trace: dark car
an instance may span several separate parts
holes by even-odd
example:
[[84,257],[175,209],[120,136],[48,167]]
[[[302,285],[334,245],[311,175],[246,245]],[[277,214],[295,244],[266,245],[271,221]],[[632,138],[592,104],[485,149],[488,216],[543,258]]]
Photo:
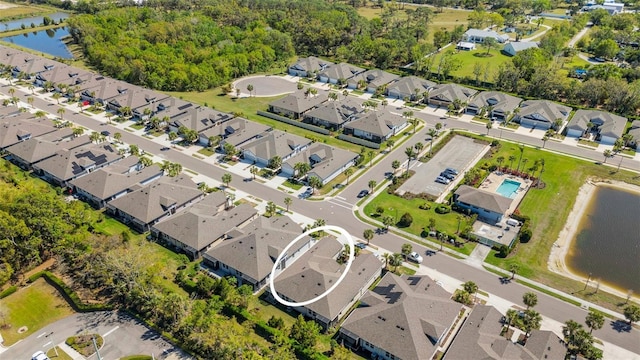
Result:
[[110,132],[105,130],[103,131],[101,131],[101,135],[106,136],[110,136]]
[[355,244],[355,247],[362,249],[365,249],[367,245],[365,243],[361,243],[359,242]]
[[435,180],[435,182],[443,184],[449,184],[450,180],[441,176],[438,176]]
[[368,195],[369,195],[369,191],[367,190],[363,190],[359,192],[357,196],[358,198],[362,198]]
[[441,174],[440,172],[440,176],[445,178],[449,180],[453,180],[455,179],[455,175],[451,173],[446,172],[442,172]]
[[159,150],[163,151],[167,151],[171,148],[167,147],[163,147]]
[[446,168],[444,171],[444,172],[453,174],[454,175],[458,175],[459,172],[455,169],[451,168]]

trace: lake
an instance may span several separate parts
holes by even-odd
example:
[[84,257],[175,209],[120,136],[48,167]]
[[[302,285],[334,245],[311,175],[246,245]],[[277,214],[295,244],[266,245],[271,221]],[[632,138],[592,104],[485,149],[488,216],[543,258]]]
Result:
[[[5,31],[21,29],[22,23],[29,29],[32,23],[39,27],[43,22],[43,16],[35,16],[33,17],[23,18],[19,19],[0,22],[0,31]],[[69,17],[70,13],[60,12],[45,15],[57,22],[58,22]]]
[[640,294],[640,194],[617,188],[606,186],[598,186],[586,209],[579,226],[578,232],[567,257],[566,262],[571,271],[586,278],[592,273],[592,279],[599,279],[604,283],[625,293],[630,289],[636,294]]
[[73,57],[69,50],[61,39],[69,34],[68,30],[64,27],[25,33],[18,35],[2,38],[0,40],[8,42],[54,56],[60,58],[69,59]]

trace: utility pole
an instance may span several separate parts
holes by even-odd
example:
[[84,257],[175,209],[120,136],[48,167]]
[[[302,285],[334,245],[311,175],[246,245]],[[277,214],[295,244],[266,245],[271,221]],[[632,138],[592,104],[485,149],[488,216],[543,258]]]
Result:
[[99,352],[99,350],[96,341],[95,336],[92,336],[92,339],[95,350],[97,355],[97,359],[100,360],[102,360],[102,358]]

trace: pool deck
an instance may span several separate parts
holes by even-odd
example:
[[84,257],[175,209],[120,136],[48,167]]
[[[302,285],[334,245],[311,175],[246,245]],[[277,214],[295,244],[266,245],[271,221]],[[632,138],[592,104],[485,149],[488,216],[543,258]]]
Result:
[[483,183],[481,184],[479,188],[486,191],[496,193],[498,188],[504,180],[508,179],[519,182],[521,184],[519,189],[516,191],[516,195],[513,200],[507,212],[507,216],[514,212],[519,205],[529,189],[532,183],[532,180],[525,179],[512,175],[499,172],[491,172],[487,177]]

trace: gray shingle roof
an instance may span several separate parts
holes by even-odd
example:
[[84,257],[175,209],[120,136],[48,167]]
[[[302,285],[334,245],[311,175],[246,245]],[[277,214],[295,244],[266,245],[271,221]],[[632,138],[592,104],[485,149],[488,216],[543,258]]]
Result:
[[186,111],[174,116],[172,119],[177,127],[184,126],[192,130],[196,130],[198,133],[204,131],[216,125],[233,118],[232,114],[222,112],[209,108],[200,106],[196,108],[191,107]]
[[329,61],[318,58],[314,56],[307,57],[298,59],[295,64],[291,65],[291,69],[300,70],[308,72],[316,72],[321,70],[325,68],[330,65],[334,65],[334,63]]
[[228,210],[218,211],[219,207],[223,205],[226,201],[226,196],[221,192],[216,192],[207,196],[202,200],[185,211],[179,214],[154,225],[155,229],[188,246],[199,252],[206,248],[224,235],[233,228],[239,226],[256,215],[257,211],[250,205],[246,203],[239,205]]
[[[336,258],[344,247],[334,239],[327,237],[322,239],[292,264],[279,274],[275,281],[275,288],[278,293],[294,301],[298,302],[312,299],[323,293],[332,286],[342,273],[346,266],[337,263]],[[358,294],[373,276],[380,273],[382,264],[374,254],[366,253],[355,258],[349,271],[339,286],[326,296],[319,300],[305,307],[328,319],[334,320],[339,314]]]
[[455,192],[456,200],[498,213],[505,213],[509,208],[513,200],[498,194],[479,189],[466,185],[461,185]]
[[414,76],[407,76],[402,78],[397,81],[392,83],[387,86],[387,91],[389,92],[393,91],[398,93],[402,96],[408,96],[415,95],[415,90],[418,89],[418,96],[420,96],[426,91],[436,85],[436,83]]
[[357,114],[364,110],[361,103],[350,97],[336,101],[329,101],[311,110],[305,114],[305,118],[316,118],[337,126],[341,125]]
[[297,148],[310,144],[311,140],[303,137],[278,130],[274,130],[267,133],[262,137],[251,141],[241,146],[242,151],[249,151],[259,158],[268,160],[276,156],[283,158],[288,156]]
[[321,143],[313,143],[311,146],[288,160],[285,162],[293,169],[296,163],[303,162],[311,164],[311,156],[321,159],[321,161],[312,165],[312,169],[308,174],[312,176],[315,175],[321,179],[325,179],[336,171],[341,168],[347,163],[355,159],[359,155],[353,152],[337,148]]
[[360,80],[364,80],[368,87],[372,87],[376,88],[389,83],[400,78],[398,75],[392,74],[382,70],[378,69],[372,69],[356,75],[351,78],[347,81],[348,85],[356,86]]
[[361,130],[378,136],[383,137],[391,133],[393,128],[406,122],[407,120],[398,115],[385,110],[379,110],[377,111],[370,111],[359,114],[355,119],[344,126],[346,128]]
[[538,48],[538,44],[535,42],[511,42],[506,45],[505,44],[505,49],[508,46],[512,47],[516,53],[520,51],[521,51],[532,48]]
[[509,36],[505,34],[501,35],[494,31],[490,30],[485,30],[475,29],[471,28],[473,29],[468,29],[464,34],[464,35],[469,36],[481,37],[482,38],[491,37],[497,40],[503,41],[510,38],[509,37]]
[[281,109],[298,113],[302,113],[311,109],[319,105],[327,100],[328,96],[324,93],[320,93],[316,95],[311,95],[307,96],[301,91],[292,93],[270,103],[269,105],[275,108]]
[[451,295],[429,278],[425,276],[400,277],[388,272],[373,290],[368,292],[361,300],[361,305],[344,321],[341,332],[366,341],[383,350],[399,358],[406,360],[421,360],[431,359],[437,348],[435,342],[443,336],[453,324],[457,317],[462,306],[450,299]]
[[0,149],[4,148],[17,143],[21,141],[29,134],[31,138],[40,136],[57,131],[49,119],[35,119],[32,114],[24,113],[15,116],[3,118],[0,124]]
[[506,113],[507,111],[512,113],[519,105],[522,99],[517,97],[500,92],[494,91],[484,91],[477,94],[468,104],[481,108],[485,106],[493,106],[493,110],[499,110]]
[[110,144],[87,144],[89,145],[79,147],[69,150],[62,149],[53,156],[43,160],[37,164],[38,168],[43,170],[59,179],[65,181],[85,172],[87,168],[92,167],[98,168],[123,157],[117,153],[117,149]]
[[38,138],[33,138],[7,147],[6,151],[28,163],[34,163],[51,156],[55,155],[56,152],[62,149],[72,149],[80,146],[89,144],[91,142],[88,135],[72,138],[72,128],[60,128],[53,132],[42,136]]
[[[269,218],[259,217],[242,228],[233,230],[238,235],[225,240],[220,244],[207,252],[207,256],[216,259],[222,263],[245,274],[257,281],[261,280],[269,275],[276,259],[282,250],[294,239],[303,232],[301,227],[290,218],[286,216],[276,216]],[[299,242],[310,239],[306,237]]]
[[540,330],[533,330],[524,347],[525,352],[532,356],[533,359],[541,360],[552,359],[564,359],[567,351],[565,344],[557,335],[550,331]]
[[339,63],[327,67],[325,70],[318,74],[320,76],[325,76],[330,79],[334,79],[338,80],[343,79],[347,80],[355,75],[364,71],[364,69],[358,67],[350,64],[344,63]]
[[468,102],[470,97],[478,91],[458,85],[456,84],[450,83],[446,84],[437,85],[430,91],[429,96],[429,100],[434,100],[452,102],[456,100],[454,99],[459,99],[463,102]]
[[530,118],[539,121],[543,121],[552,123],[557,119],[564,119],[571,111],[571,107],[565,106],[546,100],[528,100],[521,103],[521,109],[518,117]]
[[581,110],[576,111],[573,117],[567,125],[567,128],[585,131],[589,122],[592,122],[599,125],[599,131],[601,135],[613,137],[618,137],[622,136],[627,122],[627,118],[607,112],[595,110]]
[[175,177],[163,177],[152,183],[116,199],[109,202],[109,206],[128,214],[146,224],[160,217],[167,212],[169,207],[173,205],[180,206],[202,195],[201,191],[197,189],[197,185],[187,175],[181,174]]

